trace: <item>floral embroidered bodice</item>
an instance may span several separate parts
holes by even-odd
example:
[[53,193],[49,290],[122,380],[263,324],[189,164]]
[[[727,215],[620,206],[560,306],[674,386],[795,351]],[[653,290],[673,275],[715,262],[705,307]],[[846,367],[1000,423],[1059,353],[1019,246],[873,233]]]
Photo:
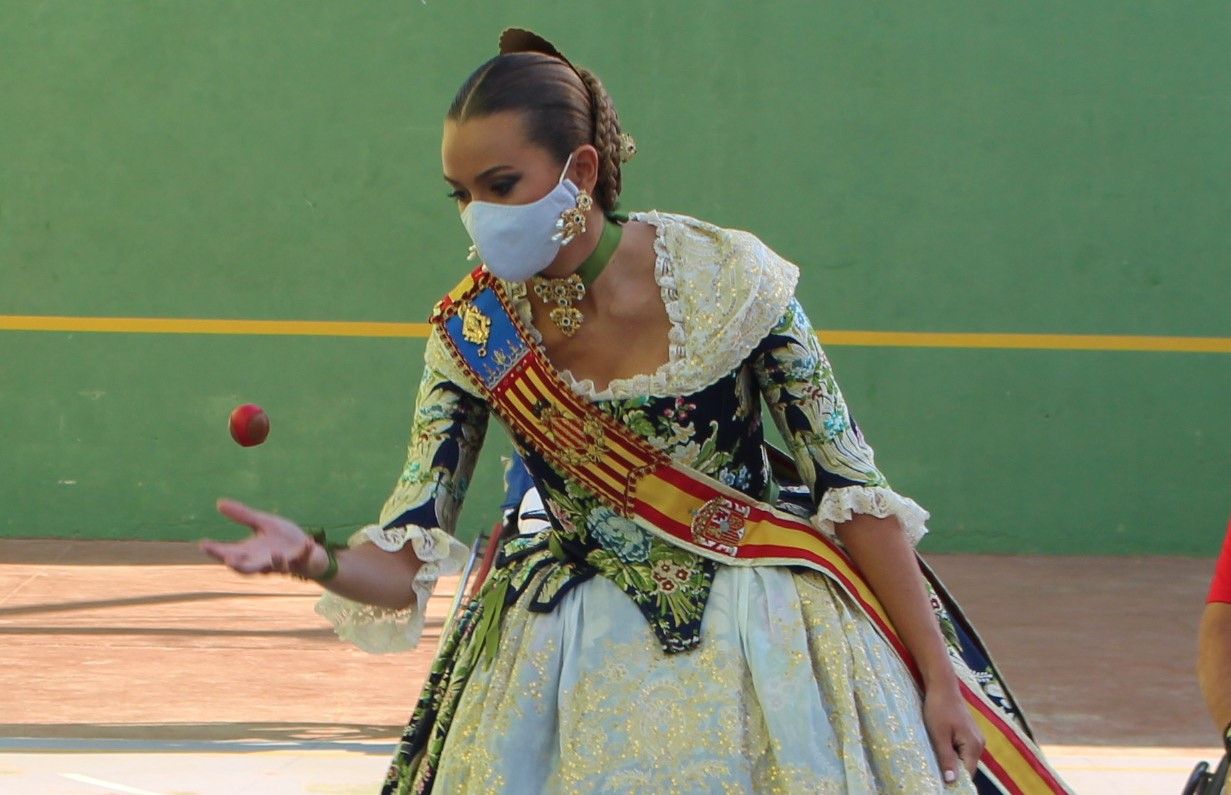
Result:
[[[669,361],[654,373],[614,382],[601,392],[562,373],[572,389],[674,459],[761,500],[772,494],[771,475],[762,444],[761,397],[787,444],[810,496],[794,508],[827,534],[853,514],[896,515],[913,541],[924,533],[927,514],[912,501],[891,491],[843,400],[831,368],[794,293],[797,270],[747,233],[724,230],[687,217],[653,213],[631,216],[656,226],[657,278],[672,326]],[[549,509],[553,529],[536,537],[515,539],[506,545],[501,564],[521,567],[511,582],[515,590],[535,585],[529,609],[549,612],[573,586],[597,575],[611,580],[637,604],[666,652],[691,649],[699,642],[701,620],[717,564],[652,536],[613,511],[582,486],[564,477],[522,440],[513,438]],[[489,409],[434,333],[428,342],[406,466],[381,515],[381,525],[365,529],[366,539],[392,550],[412,541],[418,554],[457,543],[449,538],[488,424]],[[503,283],[515,309],[531,320],[524,284]]]
[[[822,417],[815,417],[816,429],[801,412],[787,412],[794,398],[823,385],[811,383],[818,370],[816,362],[800,361],[815,344],[798,304],[792,303],[780,322],[739,366],[699,391],[686,396],[634,397],[596,401],[598,408],[677,461],[758,499],[768,495],[771,475],[763,446],[759,395],[776,397],[774,405],[797,432],[835,437],[847,431],[857,434],[841,406],[834,406]],[[543,579],[530,608],[549,609],[569,587],[597,573],[611,580],[638,605],[666,652],[691,649],[700,641],[700,625],[713,576],[719,564],[663,541],[613,511],[586,489],[560,475],[541,455],[518,442],[518,447],[541,492],[554,526],[558,544],[570,565],[570,576]],[[514,539],[507,552],[514,557],[546,546],[546,539]],[[877,479],[868,456],[868,472],[858,480],[827,474],[825,486],[846,486]]]

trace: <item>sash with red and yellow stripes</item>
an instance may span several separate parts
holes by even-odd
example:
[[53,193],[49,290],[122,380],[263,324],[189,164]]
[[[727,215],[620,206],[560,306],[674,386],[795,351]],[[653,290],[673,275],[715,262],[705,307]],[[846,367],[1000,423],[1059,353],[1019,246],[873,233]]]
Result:
[[[671,459],[572,391],[553,369],[506,300],[496,279],[479,267],[439,302],[432,316],[453,356],[482,390],[492,409],[514,432],[559,470],[588,488],[614,510],[665,541],[730,566],[790,565],[807,567],[831,578],[858,604],[916,677],[919,672],[908,649],[899,638],[881,604],[849,558],[807,522],[748,496]],[[1069,793],[1028,737],[977,689],[959,680],[963,695],[987,743],[979,764],[988,784],[1005,793]]]

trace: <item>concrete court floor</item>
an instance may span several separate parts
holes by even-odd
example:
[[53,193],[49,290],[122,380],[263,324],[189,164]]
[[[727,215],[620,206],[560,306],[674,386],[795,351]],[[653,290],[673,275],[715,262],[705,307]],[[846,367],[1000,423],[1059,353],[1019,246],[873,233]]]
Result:
[[[424,644],[414,653],[375,657],[345,646],[312,610],[316,586],[282,578],[243,578],[205,561],[193,544],[0,539],[0,793],[327,793],[375,792],[394,742],[424,679],[454,583],[443,581],[430,607]],[[980,630],[1022,703],[1053,764],[1079,793],[1178,792],[1195,760],[1215,758],[1216,734],[1204,712],[1193,675],[1196,628],[1212,564],[1210,560],[1170,558],[1063,558],[936,555],[928,557]]]

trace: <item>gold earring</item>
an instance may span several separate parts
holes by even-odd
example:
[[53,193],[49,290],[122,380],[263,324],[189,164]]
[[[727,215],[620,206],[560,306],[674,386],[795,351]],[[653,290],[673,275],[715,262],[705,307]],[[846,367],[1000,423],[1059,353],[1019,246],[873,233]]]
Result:
[[587,228],[586,213],[593,208],[593,199],[587,191],[581,189],[576,198],[575,206],[562,212],[556,223],[557,232],[551,239],[559,241],[562,246],[568,245],[576,237],[585,233]]

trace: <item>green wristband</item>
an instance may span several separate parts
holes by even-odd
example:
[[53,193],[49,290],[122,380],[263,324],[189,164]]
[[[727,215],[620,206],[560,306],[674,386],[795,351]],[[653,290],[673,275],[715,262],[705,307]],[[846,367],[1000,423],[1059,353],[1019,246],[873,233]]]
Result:
[[315,581],[321,583],[331,580],[338,573],[338,563],[336,555],[336,549],[340,548],[344,545],[332,544],[328,541],[325,531],[322,529],[311,534],[313,539],[323,547],[327,556],[327,567],[321,575],[309,578]]
[[336,554],[334,549],[327,545],[324,547],[327,557],[327,568],[318,576],[310,578],[319,583],[323,583],[332,579],[338,573],[338,563]]

